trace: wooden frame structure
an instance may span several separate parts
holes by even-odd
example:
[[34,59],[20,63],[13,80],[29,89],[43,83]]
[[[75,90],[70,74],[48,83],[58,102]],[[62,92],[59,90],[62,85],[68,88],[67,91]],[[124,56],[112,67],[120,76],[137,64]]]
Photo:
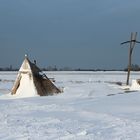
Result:
[[140,43],[140,42],[136,40],[137,36],[137,32],[133,33],[132,31],[131,36],[129,41],[122,42],[121,45],[129,43],[130,44],[129,47],[129,54],[128,65],[128,69],[127,78],[126,85],[129,85],[129,81],[131,68],[132,62],[132,56],[133,50],[135,46],[136,43]]

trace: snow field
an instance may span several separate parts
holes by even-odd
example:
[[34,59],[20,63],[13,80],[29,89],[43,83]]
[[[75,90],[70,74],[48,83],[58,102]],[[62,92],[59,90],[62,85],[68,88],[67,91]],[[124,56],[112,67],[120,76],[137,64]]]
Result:
[[[54,77],[56,80],[56,85],[60,87],[64,87],[64,93],[54,96],[23,98],[11,99],[1,91],[2,96],[0,98],[0,139],[7,140],[39,140],[37,139],[46,140],[140,140],[140,107],[140,96],[139,92],[136,92],[121,94],[125,92],[116,85],[111,82],[119,82],[117,81],[125,82],[126,77],[125,73],[121,72],[50,72],[46,74],[49,77]],[[0,79],[8,79],[12,80],[15,79],[16,75],[15,73],[7,74],[0,73]],[[12,87],[13,82],[4,82],[0,81],[0,89],[6,90]],[[133,73],[131,77],[132,79],[139,78],[139,73]],[[111,94],[115,96],[107,96]]]

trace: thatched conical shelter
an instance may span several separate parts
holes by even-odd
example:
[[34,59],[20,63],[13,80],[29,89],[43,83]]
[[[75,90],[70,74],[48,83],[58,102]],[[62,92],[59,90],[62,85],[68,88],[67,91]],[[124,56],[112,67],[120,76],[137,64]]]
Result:
[[37,67],[35,63],[33,63],[28,59],[27,55],[26,55],[24,60],[20,68],[16,79],[12,89],[11,92],[12,95],[21,94],[24,96],[24,94],[28,96],[37,95],[43,96],[56,94],[61,92],[61,90],[56,87],[44,73]]

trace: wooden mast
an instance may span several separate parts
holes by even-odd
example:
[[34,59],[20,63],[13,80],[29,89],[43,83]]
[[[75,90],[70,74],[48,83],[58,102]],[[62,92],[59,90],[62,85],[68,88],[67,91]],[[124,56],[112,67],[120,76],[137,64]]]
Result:
[[131,33],[131,36],[130,41],[126,41],[121,43],[121,45],[128,43],[130,43],[129,49],[129,53],[128,64],[128,69],[127,78],[126,85],[129,85],[129,81],[131,68],[132,62],[132,53],[136,43],[140,43],[140,42],[136,40],[137,35],[137,31],[134,35],[134,33]]

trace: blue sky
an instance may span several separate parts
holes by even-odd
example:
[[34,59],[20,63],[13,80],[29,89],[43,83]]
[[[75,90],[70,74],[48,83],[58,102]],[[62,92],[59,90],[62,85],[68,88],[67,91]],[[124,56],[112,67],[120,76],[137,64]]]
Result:
[[[19,67],[24,59],[24,54],[27,53],[31,59],[31,60],[36,59],[40,67],[55,66],[59,67],[86,68],[93,68],[118,69],[126,67],[127,63],[128,53],[128,45],[120,46],[120,43],[129,39],[130,37],[130,33],[137,31],[138,33],[138,40],[140,40],[140,17],[139,19],[140,7],[139,9],[140,1],[138,0],[110,0],[106,1],[100,0],[0,0],[0,67],[12,65],[15,67]],[[134,50],[133,59],[134,64],[140,64],[140,45],[138,44]]]

